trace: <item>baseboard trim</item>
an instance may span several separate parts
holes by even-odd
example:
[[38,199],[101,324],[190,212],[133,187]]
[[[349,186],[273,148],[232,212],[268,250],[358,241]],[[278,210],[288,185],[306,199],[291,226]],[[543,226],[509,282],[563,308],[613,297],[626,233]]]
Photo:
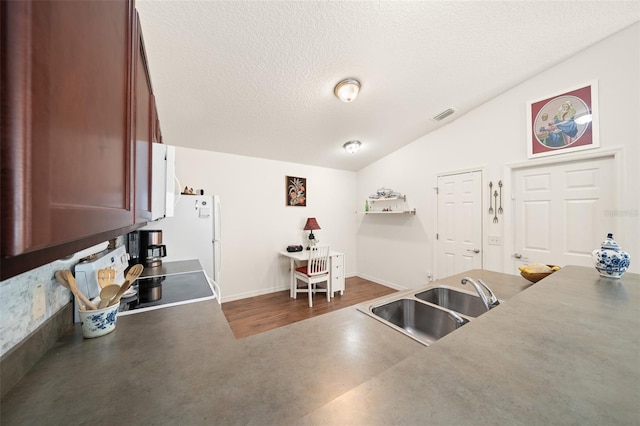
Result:
[[371,276],[369,276],[365,274],[358,273],[357,276],[372,282],[401,291],[410,289],[407,287],[401,286],[394,283],[390,282]]
[[42,357],[48,350],[52,348],[62,335],[73,327],[73,303],[69,303],[51,317],[21,342],[11,349],[0,358],[0,399],[4,397],[27,373]]
[[221,303],[230,302],[258,296],[264,295],[281,291],[288,290],[289,288],[289,284],[279,287],[259,290],[248,292],[227,296],[221,297]]

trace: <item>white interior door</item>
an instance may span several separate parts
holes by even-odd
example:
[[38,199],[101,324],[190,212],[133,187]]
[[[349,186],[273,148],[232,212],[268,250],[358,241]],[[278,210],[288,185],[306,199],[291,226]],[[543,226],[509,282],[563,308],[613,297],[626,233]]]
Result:
[[438,176],[437,227],[438,231],[437,242],[438,251],[437,256],[437,278],[453,275],[472,269],[481,269],[483,264],[482,241],[482,171],[475,171],[457,174]]
[[594,159],[570,162],[517,170],[513,173],[514,191],[513,272],[517,273],[518,266],[531,263],[592,266],[591,253],[606,236],[608,232],[613,232],[614,219],[604,211],[615,204],[614,171],[614,157],[604,157]]

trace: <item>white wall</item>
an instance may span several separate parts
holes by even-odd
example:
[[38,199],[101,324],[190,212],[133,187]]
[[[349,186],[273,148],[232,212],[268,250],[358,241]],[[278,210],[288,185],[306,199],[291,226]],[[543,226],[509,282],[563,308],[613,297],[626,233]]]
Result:
[[[437,174],[472,168],[484,168],[485,182],[503,180],[508,172],[507,164],[526,161],[526,103],[598,79],[600,118],[600,150],[622,147],[624,198],[609,210],[616,215],[617,229],[625,230],[614,237],[631,258],[630,272],[640,272],[640,176],[639,172],[640,142],[640,23],[626,29],[547,70],[434,132],[358,172],[357,179],[357,197],[364,203],[365,197],[383,185],[408,195],[408,202],[417,209],[417,216],[359,215],[357,233],[357,275],[400,288],[413,288],[426,284],[426,272],[438,272],[434,260],[436,225],[436,196],[434,189]],[[502,228],[504,220],[497,224],[484,217],[485,268],[498,271],[511,272],[503,246],[486,246],[486,235],[501,235],[505,242],[513,238],[510,230]],[[594,249],[599,245],[600,241],[594,241]]]
[[[182,187],[199,188],[204,190],[206,195],[220,195],[222,209],[222,244],[221,289],[223,302],[272,292],[288,288],[288,260],[276,254],[291,244],[306,244],[308,232],[302,230],[308,217],[316,217],[321,229],[313,233],[322,244],[330,244],[333,249],[346,254],[346,276],[356,272],[355,228],[357,219],[355,203],[356,174],[351,172],[207,151],[176,147],[176,174]],[[285,205],[285,176],[306,177],[308,194],[306,207],[291,207]]]

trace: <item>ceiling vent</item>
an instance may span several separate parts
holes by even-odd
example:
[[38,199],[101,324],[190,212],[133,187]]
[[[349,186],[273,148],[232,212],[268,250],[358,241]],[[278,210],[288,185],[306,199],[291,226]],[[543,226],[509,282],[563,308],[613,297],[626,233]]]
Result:
[[449,116],[453,114],[456,111],[452,108],[449,108],[444,111],[433,117],[432,120],[436,121],[440,121]]

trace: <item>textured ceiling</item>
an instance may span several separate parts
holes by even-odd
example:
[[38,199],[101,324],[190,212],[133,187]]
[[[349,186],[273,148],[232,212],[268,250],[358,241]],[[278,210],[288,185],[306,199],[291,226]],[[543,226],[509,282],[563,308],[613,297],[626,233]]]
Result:
[[[135,3],[140,15],[164,140],[173,145],[356,171],[458,117],[512,87],[640,19],[640,1],[332,1],[177,1],[139,0]],[[333,94],[334,85],[346,77],[358,78],[363,84],[359,97],[352,103],[341,103]],[[342,145],[353,138],[363,142],[359,152],[353,156],[342,149]],[[439,123],[430,119],[450,106],[458,111]]]

